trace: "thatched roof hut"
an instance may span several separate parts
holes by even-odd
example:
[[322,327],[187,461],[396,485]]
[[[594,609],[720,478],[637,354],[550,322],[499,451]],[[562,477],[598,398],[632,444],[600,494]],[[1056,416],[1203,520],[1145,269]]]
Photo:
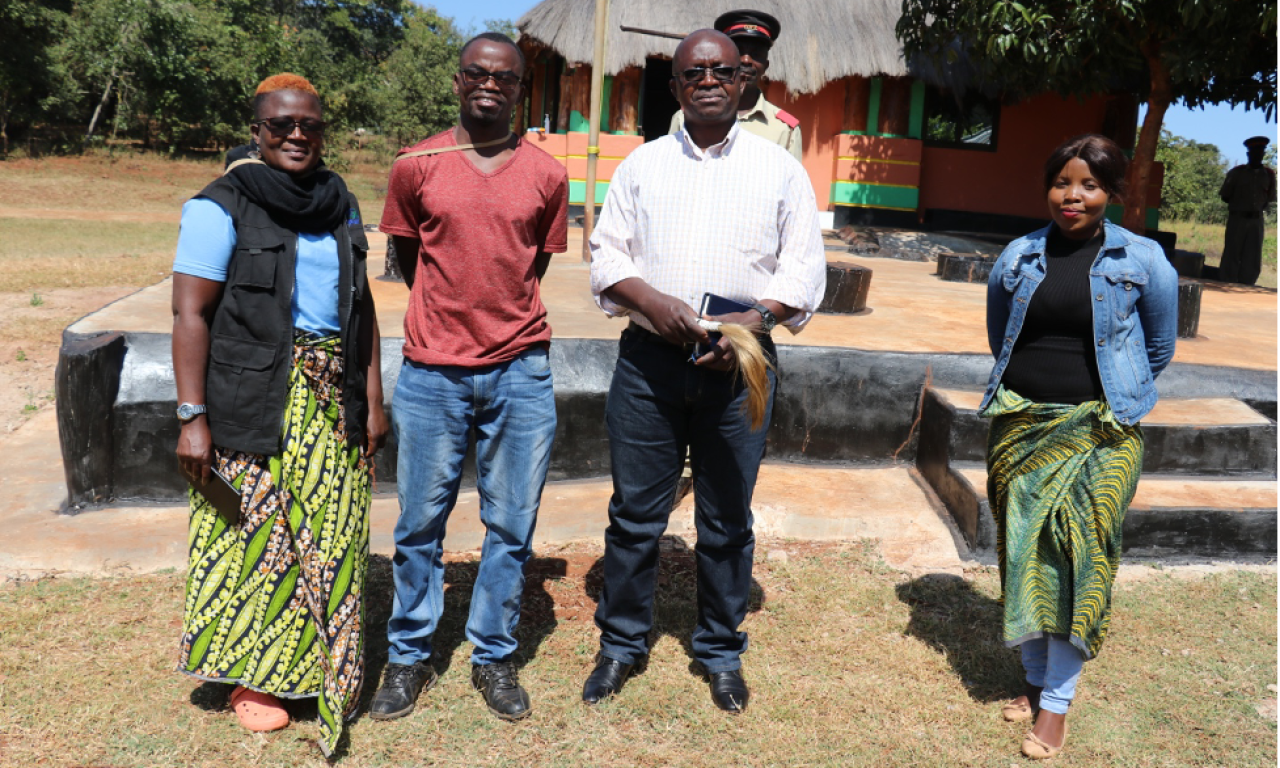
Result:
[[[899,0],[845,0],[841,3],[812,0],[708,0],[698,3],[657,0],[627,0],[611,3],[604,69],[606,75],[615,75],[629,67],[643,67],[647,57],[672,57],[679,40],[621,31],[623,25],[683,34],[706,26],[721,13],[748,6],[775,15],[782,24],[781,34],[771,53],[769,79],[786,84],[787,91],[796,94],[817,93],[828,83],[847,76],[904,76],[910,73],[893,30],[901,12]],[[593,57],[595,0],[544,0],[517,21],[522,37],[559,52],[567,61],[589,63]]]

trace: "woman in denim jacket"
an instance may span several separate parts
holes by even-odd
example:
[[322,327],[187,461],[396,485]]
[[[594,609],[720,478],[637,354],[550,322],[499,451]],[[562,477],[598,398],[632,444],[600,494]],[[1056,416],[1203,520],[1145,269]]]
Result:
[[1122,194],[1127,162],[1118,145],[1103,136],[1087,135],[1070,140],[1053,151],[1044,168],[1044,183],[1052,224],[1009,244],[993,268],[988,286],[987,321],[990,347],[996,360],[981,408],[991,420],[988,451],[988,492],[997,528],[997,550],[1003,590],[1005,643],[1021,649],[1027,692],[1002,707],[1006,720],[1036,722],[1021,746],[1028,758],[1049,758],[1061,751],[1067,732],[1065,717],[1085,660],[1096,657],[1109,627],[1112,582],[1119,564],[1123,518],[1135,492],[1143,458],[1143,437],[1138,423],[1158,400],[1155,379],[1173,358],[1176,333],[1177,275],[1156,243],[1105,221],[1106,206]]

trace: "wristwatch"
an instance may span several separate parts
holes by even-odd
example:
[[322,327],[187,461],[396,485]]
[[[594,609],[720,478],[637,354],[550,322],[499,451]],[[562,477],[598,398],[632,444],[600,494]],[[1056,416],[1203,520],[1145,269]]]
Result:
[[762,319],[762,332],[766,334],[770,333],[776,326],[778,321],[776,315],[764,305],[757,303],[751,307],[760,314]]
[[184,402],[179,405],[176,411],[177,418],[184,424],[193,420],[196,416],[206,413],[206,406],[193,404]]

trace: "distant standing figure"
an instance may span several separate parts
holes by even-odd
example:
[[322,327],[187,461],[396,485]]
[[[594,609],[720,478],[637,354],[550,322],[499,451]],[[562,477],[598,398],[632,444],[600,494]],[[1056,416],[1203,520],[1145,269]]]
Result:
[[1261,259],[1264,234],[1264,213],[1268,205],[1277,200],[1275,172],[1263,165],[1262,158],[1270,139],[1263,136],[1255,136],[1245,141],[1248,162],[1229,171],[1220,192],[1220,198],[1230,207],[1220,271],[1220,280],[1251,285],[1256,283],[1261,270]]
[[[780,32],[781,26],[776,17],[759,11],[741,10],[724,13],[715,20],[714,29],[729,36],[738,48],[744,80],[737,116],[740,126],[748,131],[784,148],[798,161],[802,161],[802,139],[799,121],[764,98],[759,86],[769,66],[769,53]],[[669,133],[674,134],[684,125],[684,112],[678,109],[673,116]]]

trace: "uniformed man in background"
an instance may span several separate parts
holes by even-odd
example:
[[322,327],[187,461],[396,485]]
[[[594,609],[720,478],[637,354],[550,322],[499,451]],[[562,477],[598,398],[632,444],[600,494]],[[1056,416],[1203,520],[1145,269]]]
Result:
[[[764,12],[749,10],[738,10],[723,14],[715,20],[714,29],[728,35],[738,47],[744,73],[746,77],[739,106],[738,120],[742,128],[771,141],[788,150],[797,161],[802,161],[802,142],[799,120],[766,100],[760,91],[760,83],[769,65],[769,53],[780,32],[780,25],[776,18]],[[675,134],[683,126],[683,112],[678,110],[673,117],[669,132]]]
[[1245,140],[1248,162],[1229,171],[1220,192],[1221,199],[1229,205],[1229,215],[1219,273],[1221,281],[1253,285],[1260,275],[1264,230],[1264,214],[1268,205],[1277,200],[1276,173],[1263,164],[1263,157],[1270,140],[1264,136],[1256,136]]

